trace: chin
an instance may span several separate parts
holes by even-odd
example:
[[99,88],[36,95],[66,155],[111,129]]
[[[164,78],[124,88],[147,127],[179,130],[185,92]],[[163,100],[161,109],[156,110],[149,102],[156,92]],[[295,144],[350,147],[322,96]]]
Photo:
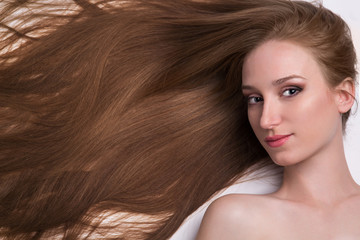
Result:
[[295,158],[289,154],[282,153],[278,153],[276,154],[269,154],[273,162],[277,165],[285,167],[288,166],[294,165],[300,162],[301,161],[297,158]]

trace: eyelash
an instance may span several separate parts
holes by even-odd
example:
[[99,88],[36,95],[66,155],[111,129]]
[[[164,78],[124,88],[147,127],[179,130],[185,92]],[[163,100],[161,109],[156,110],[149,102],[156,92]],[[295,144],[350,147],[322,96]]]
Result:
[[[289,98],[287,97],[293,97],[295,96],[302,91],[302,88],[294,86],[286,88],[282,91],[282,96]],[[254,105],[261,101],[263,101],[263,98],[258,96],[249,96],[248,98],[247,96],[247,101],[249,105]],[[286,92],[288,91],[295,91],[291,94],[287,96],[283,94]],[[255,100],[258,100],[254,103],[252,103],[249,101],[257,99]]]
[[292,87],[285,89],[283,92],[283,94],[287,91],[295,90],[295,93],[294,93],[289,96],[294,96],[301,92],[302,90],[302,88],[298,87]]

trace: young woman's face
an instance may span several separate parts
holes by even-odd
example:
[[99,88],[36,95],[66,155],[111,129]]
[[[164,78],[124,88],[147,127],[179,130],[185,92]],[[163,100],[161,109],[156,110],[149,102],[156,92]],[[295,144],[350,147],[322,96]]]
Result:
[[290,165],[315,156],[319,153],[325,151],[342,131],[341,118],[335,99],[335,93],[329,88],[319,65],[307,49],[289,41],[271,40],[259,46],[246,57],[243,67],[243,92],[248,102],[248,118],[255,134],[274,162],[283,166]]

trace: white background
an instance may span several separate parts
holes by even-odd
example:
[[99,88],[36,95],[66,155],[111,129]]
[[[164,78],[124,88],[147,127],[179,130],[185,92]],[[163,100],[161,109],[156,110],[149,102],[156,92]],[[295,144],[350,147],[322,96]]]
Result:
[[[349,167],[353,177],[358,184],[360,184],[360,105],[359,88],[357,94],[357,99],[359,103],[358,109],[356,112],[357,104],[353,107],[353,114],[350,118],[347,125],[347,133],[345,137],[345,151]],[[360,14],[358,13],[360,9],[360,0],[323,0],[323,5],[339,15],[347,22],[350,27],[352,34],[359,61],[360,61]],[[264,193],[273,192],[277,187],[280,179],[272,177],[266,177],[259,180],[236,184],[219,195],[219,196],[230,193]],[[173,240],[194,240],[203,215],[209,203],[206,203],[186,220],[176,233],[169,239]],[[360,71],[359,66],[357,71]]]
[[[348,163],[351,172],[356,182],[360,185],[360,108],[359,85],[357,90],[358,109],[356,109],[357,103],[353,108],[354,115],[349,119],[347,133],[345,137],[345,150]],[[323,5],[339,15],[347,22],[351,29],[354,43],[357,50],[358,61],[360,61],[360,15],[358,11],[360,10],[360,0],[324,0]],[[358,71],[360,71],[359,64],[358,65]],[[360,78],[358,77],[358,83]]]

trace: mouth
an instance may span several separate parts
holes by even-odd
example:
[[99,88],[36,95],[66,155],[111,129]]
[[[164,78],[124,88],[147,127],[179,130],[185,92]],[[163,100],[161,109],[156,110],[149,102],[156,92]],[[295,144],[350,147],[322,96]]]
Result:
[[274,148],[279,147],[280,147],[286,143],[288,139],[293,135],[291,134],[287,134],[289,135],[279,135],[269,136],[265,138],[265,141],[268,145],[269,146]]

